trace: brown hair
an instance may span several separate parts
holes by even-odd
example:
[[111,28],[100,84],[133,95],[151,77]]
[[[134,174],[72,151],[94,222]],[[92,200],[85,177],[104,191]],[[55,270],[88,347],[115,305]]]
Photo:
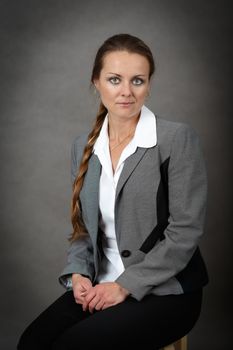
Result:
[[[73,193],[71,209],[71,219],[73,227],[73,232],[69,241],[74,241],[80,237],[87,233],[82,217],[82,213],[79,195],[83,185],[85,175],[88,168],[88,162],[92,154],[93,147],[98,137],[106,115],[108,111],[101,101],[97,116],[92,131],[89,133],[87,143],[84,149],[82,158],[80,164],[79,170],[73,185]],[[97,52],[94,63],[91,78],[92,85],[94,81],[99,79],[100,73],[103,67],[103,62],[104,58],[108,53],[116,51],[126,51],[130,53],[136,53],[141,55],[148,59],[150,69],[149,72],[149,80],[155,71],[155,66],[153,56],[148,46],[140,39],[134,36],[127,34],[117,34],[107,39],[102,45]]]

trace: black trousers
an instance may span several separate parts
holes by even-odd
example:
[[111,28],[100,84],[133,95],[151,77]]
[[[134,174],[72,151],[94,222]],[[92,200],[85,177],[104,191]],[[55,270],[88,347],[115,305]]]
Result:
[[180,295],[157,296],[153,295],[148,295],[140,301],[128,297],[124,302],[101,311],[97,311],[92,314],[83,311],[81,306],[75,303],[72,291],[69,291],[64,294],[50,306],[26,328],[19,341],[17,350],[65,350],[92,349],[94,345],[103,349],[111,349],[120,348],[133,349],[136,345],[144,349],[151,349],[155,350],[169,344],[187,334],[194,326],[200,314],[202,301],[202,289],[194,292]]

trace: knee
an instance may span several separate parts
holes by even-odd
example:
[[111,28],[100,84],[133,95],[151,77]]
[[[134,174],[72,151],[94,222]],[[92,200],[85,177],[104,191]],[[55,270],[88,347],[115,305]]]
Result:
[[26,334],[22,334],[20,338],[19,339],[17,346],[17,350],[25,350],[34,349],[34,345],[31,344],[31,342],[28,337],[24,335]]
[[45,348],[43,347],[41,347],[38,342],[36,338],[28,330],[27,328],[20,337],[17,346],[17,350],[41,350]]

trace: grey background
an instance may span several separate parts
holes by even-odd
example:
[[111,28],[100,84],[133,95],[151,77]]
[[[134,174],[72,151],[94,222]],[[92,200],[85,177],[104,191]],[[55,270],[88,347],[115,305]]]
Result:
[[1,233],[0,258],[1,293],[0,304],[0,348],[4,350],[15,349],[17,339],[25,327],[46,307],[64,292],[57,279],[66,261],[67,235],[71,232],[70,215],[71,184],[70,173],[70,147],[74,137],[91,128],[94,119],[98,103],[89,86],[90,74],[95,53],[100,44],[109,36],[121,32],[127,32],[141,37],[151,48],[157,61],[157,71],[153,81],[152,95],[146,105],[163,118],[190,123],[200,135],[207,166],[209,181],[209,196],[205,234],[201,243],[201,248],[209,270],[210,282],[205,291],[202,313],[198,322],[189,336],[189,350],[200,349],[227,349],[230,345],[230,304],[232,288],[232,225],[231,220],[232,186],[232,167],[230,161],[232,122],[231,76],[232,70],[232,44],[231,40],[232,18],[230,1],[158,1],[146,0],[142,1],[88,0],[82,2],[65,0],[61,1],[9,0],[0,2],[0,143],[1,181],[0,197]]

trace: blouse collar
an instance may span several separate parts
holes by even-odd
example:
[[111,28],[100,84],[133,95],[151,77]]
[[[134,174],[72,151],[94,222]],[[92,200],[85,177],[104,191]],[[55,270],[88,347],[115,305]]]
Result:
[[[141,111],[138,123],[137,124],[134,136],[131,141],[135,148],[137,147],[148,148],[154,147],[157,143],[157,135],[156,122],[156,118],[153,112],[143,105]],[[95,143],[92,151],[96,154],[104,148],[106,147],[106,144],[109,144],[108,129],[108,113],[106,116],[99,135]]]

